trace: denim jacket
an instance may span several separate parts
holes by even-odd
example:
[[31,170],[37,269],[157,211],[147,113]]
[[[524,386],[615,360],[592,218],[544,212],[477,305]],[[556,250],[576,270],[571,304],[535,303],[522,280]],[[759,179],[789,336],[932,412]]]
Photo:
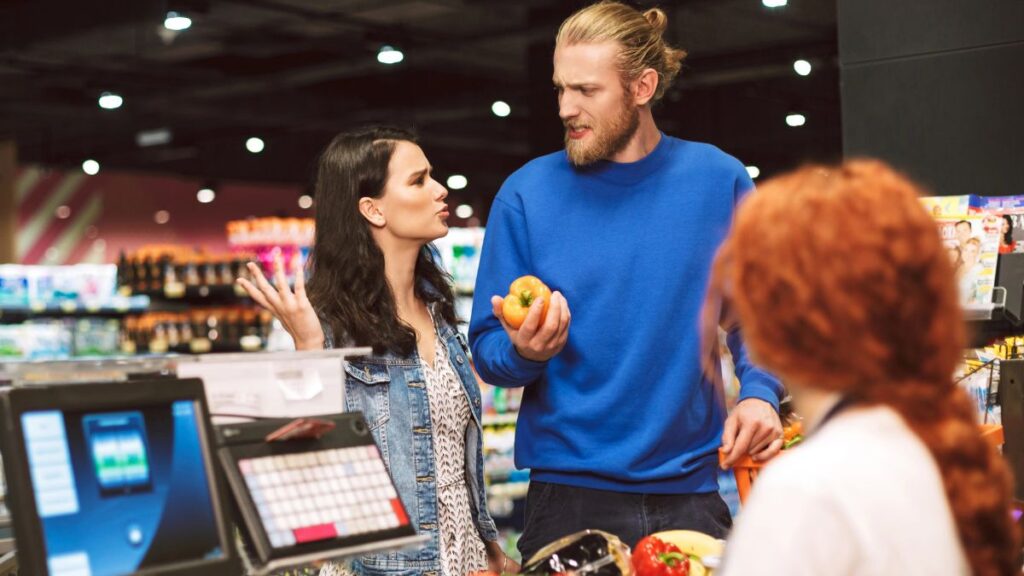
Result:
[[[347,411],[359,411],[364,414],[400,497],[417,532],[430,536],[431,540],[419,549],[365,555],[353,560],[352,571],[369,576],[441,575],[434,451],[432,440],[432,428],[426,386],[418,351],[409,356],[403,357],[390,353],[349,359],[346,368],[345,402]],[[472,419],[466,431],[466,478],[472,510],[481,537],[485,542],[497,540],[497,529],[487,509],[483,469],[481,413],[481,393],[468,358],[468,345],[463,336],[436,313],[440,338],[445,343],[453,367],[461,380],[471,409]],[[336,347],[330,326],[323,322],[326,349]]]

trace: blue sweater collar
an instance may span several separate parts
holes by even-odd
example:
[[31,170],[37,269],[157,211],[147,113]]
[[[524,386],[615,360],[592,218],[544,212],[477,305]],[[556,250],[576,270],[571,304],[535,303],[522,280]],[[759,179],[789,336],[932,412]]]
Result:
[[572,167],[578,174],[592,176],[617,184],[633,184],[638,183],[659,170],[669,156],[672,145],[671,139],[660,131],[660,141],[648,155],[634,162],[622,163],[606,160],[601,160],[584,167]]

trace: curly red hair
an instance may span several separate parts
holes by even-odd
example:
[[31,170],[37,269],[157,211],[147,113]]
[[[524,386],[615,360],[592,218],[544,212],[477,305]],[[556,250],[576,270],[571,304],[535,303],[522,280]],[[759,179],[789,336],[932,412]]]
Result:
[[753,359],[785,380],[841,393],[867,405],[887,405],[897,411],[928,448],[938,463],[963,546],[975,576],[1018,574],[1019,537],[1009,514],[1013,482],[1002,457],[979,436],[971,400],[952,380],[966,341],[953,270],[933,220],[919,201],[920,191],[914,184],[881,162],[861,160],[835,167],[809,166],[773,179],[759,187],[739,208],[732,232],[716,257],[705,320],[713,326],[718,324],[723,300],[731,317],[741,325]]

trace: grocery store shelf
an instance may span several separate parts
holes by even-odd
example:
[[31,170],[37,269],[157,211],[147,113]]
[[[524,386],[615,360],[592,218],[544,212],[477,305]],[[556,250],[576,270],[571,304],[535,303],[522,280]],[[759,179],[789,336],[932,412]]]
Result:
[[1007,291],[1004,287],[996,286],[993,293],[993,303],[984,305],[972,305],[964,308],[964,315],[967,322],[968,332],[968,346],[972,348],[984,347],[994,341],[1005,337],[1024,334],[1024,322],[1006,306]]
[[517,498],[525,498],[527,494],[529,482],[511,482],[509,483],[495,483],[490,485],[487,490],[489,497],[500,497],[516,499]]
[[118,318],[126,315],[142,313],[150,309],[151,301],[147,296],[138,296],[122,297],[118,296],[101,302],[80,302],[76,301],[54,302],[32,302],[27,305],[9,306],[0,306],[0,323],[15,323],[38,318],[91,318],[95,317],[106,318]]
[[205,338],[196,338],[191,341],[177,344],[172,346],[165,344],[157,344],[155,348],[151,345],[149,348],[149,353],[163,354],[193,354],[226,353],[258,352],[263,350],[263,343],[260,341],[258,346],[245,346],[239,342],[211,341]]
[[495,426],[512,425],[516,424],[518,416],[518,412],[513,413],[495,414],[484,414],[482,420],[482,425],[486,427],[489,426]]
[[178,284],[166,287],[161,290],[134,291],[134,294],[141,294],[149,297],[152,302],[152,311],[172,311],[183,306],[221,304],[252,304],[253,302],[244,291],[236,285],[194,286],[186,286]]

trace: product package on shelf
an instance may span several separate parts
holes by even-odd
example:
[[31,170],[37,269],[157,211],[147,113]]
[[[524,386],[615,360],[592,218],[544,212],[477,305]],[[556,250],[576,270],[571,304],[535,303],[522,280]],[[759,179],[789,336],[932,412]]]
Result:
[[50,321],[29,321],[22,324],[12,325],[0,325],[0,358],[7,360],[26,360],[59,359],[71,358],[73,351],[73,337],[65,322],[58,320]]
[[985,199],[977,195],[961,195],[957,196],[947,196],[921,197],[921,201],[932,216],[936,218],[947,218],[965,216],[970,214],[982,212]]
[[978,421],[981,424],[1002,425],[1001,408],[997,401],[999,392],[1000,376],[1003,361],[1021,358],[1024,354],[1024,336],[1006,337],[982,349],[974,350],[969,358],[959,367],[955,377],[958,383],[968,394],[975,404]]
[[0,265],[0,358],[7,360],[43,360],[112,355],[119,352],[121,324],[117,318],[129,313],[145,310],[149,304],[148,297],[126,297],[117,293],[117,267],[113,265],[94,265],[81,264],[65,266]]
[[471,294],[474,289],[484,235],[484,228],[450,228],[447,235],[434,241],[434,245],[438,252],[445,268],[453,277],[456,291],[463,294]]
[[4,360],[55,360],[82,357],[111,356],[120,353],[121,324],[117,319],[92,318],[66,319],[53,319],[29,320],[19,324],[0,325],[0,357]]
[[29,292],[29,280],[27,267],[18,265],[0,265],[0,306],[27,306],[30,299]]
[[514,416],[518,411],[522,400],[523,388],[519,387],[515,388],[504,388],[479,382],[482,398],[482,411],[486,422],[489,417],[513,415],[512,423],[514,423]]
[[967,307],[985,306],[992,304],[997,270],[1001,218],[991,214],[972,214],[967,216],[944,217],[936,218],[942,239],[955,269],[959,289],[961,304]]
[[[486,477],[489,510],[500,527],[521,530],[522,499],[526,496],[529,479],[529,470],[516,469],[514,459],[515,425],[523,392],[522,388],[501,388],[480,382],[484,431],[483,436],[484,468]],[[514,531],[511,538],[514,542]]]
[[73,321],[73,330],[72,334],[74,355],[78,357],[87,356],[107,356],[119,354],[121,350],[121,323],[116,319],[84,318]]
[[998,391],[1000,372],[1000,362],[996,360],[989,362],[970,360],[965,363],[961,374],[957,377],[960,387],[966,391],[974,403],[976,411],[978,423],[989,424],[1002,424],[1000,407],[994,400]]
[[131,254],[122,254],[118,265],[118,284],[124,292],[139,294],[152,294],[161,298],[176,299],[185,297],[190,290],[201,295],[210,295],[212,290],[218,290],[225,294],[239,296],[245,294],[235,288],[235,279],[248,276],[245,265],[250,259],[246,254],[210,254],[194,248],[171,245],[156,245],[142,248]]
[[161,312],[126,318],[121,347],[124,353],[163,353],[167,352],[190,353],[255,351],[265,349],[270,334],[271,317],[268,312],[249,307],[233,306],[196,308],[186,312]]
[[226,226],[229,246],[238,253],[250,255],[253,260],[260,264],[264,274],[270,277],[274,272],[274,263],[276,258],[280,257],[284,263],[289,281],[293,281],[295,267],[304,267],[315,236],[314,219],[283,218],[269,217],[227,222]]
[[1007,227],[1000,230],[1000,253],[1024,252],[1024,196],[983,197],[981,203],[983,212],[994,214],[1007,220]]
[[0,265],[0,310],[23,309],[36,312],[55,309],[72,310],[122,309],[130,307],[144,307],[148,302],[143,299],[127,299],[117,294],[118,268],[114,265],[79,264],[62,266],[22,265]]

